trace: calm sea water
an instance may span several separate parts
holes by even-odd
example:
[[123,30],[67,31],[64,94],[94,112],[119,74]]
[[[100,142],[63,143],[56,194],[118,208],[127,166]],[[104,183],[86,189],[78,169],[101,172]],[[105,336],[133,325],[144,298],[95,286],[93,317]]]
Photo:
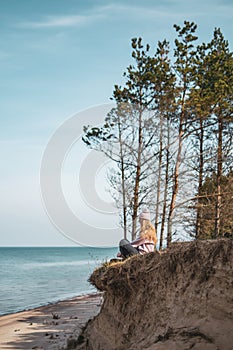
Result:
[[95,267],[115,256],[117,252],[117,248],[60,247],[53,248],[47,247],[30,247],[6,248],[0,247],[0,315],[11,313],[36,307],[78,295],[97,291],[86,281]]

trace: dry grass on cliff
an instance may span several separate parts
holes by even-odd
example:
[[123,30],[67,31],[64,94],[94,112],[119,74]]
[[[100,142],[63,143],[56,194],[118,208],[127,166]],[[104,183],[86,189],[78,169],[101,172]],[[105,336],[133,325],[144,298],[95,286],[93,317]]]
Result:
[[223,262],[227,263],[232,258],[232,249],[233,241],[222,239],[219,240],[199,241],[176,243],[172,244],[172,247],[161,252],[149,253],[145,255],[136,255],[124,261],[120,262],[108,263],[96,269],[89,278],[89,282],[101,291],[110,291],[117,294],[123,294],[135,291],[135,286],[138,280],[147,280],[147,275],[158,269],[163,276],[163,283],[165,283],[174,275],[178,272],[182,271],[182,266],[189,264],[192,268],[192,273],[191,278],[196,280],[201,283],[208,280],[209,276],[214,273],[214,267],[216,259],[220,257]]

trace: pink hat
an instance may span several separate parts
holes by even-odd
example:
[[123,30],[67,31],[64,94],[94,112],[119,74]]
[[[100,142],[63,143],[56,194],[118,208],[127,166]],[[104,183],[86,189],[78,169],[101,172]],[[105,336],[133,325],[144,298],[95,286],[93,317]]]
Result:
[[144,208],[140,214],[139,217],[139,219],[150,220],[150,211],[146,208]]

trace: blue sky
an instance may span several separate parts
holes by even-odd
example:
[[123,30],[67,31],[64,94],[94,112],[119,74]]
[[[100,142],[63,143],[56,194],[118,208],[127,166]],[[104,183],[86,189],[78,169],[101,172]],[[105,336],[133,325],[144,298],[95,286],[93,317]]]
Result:
[[[40,0],[0,0],[0,26],[1,30],[0,51],[1,98],[0,109],[1,125],[0,129],[1,181],[0,245],[70,245],[71,241],[61,235],[51,223],[46,214],[41,200],[39,178],[42,155],[51,136],[58,126],[75,113],[93,106],[108,103],[111,96],[114,84],[123,82],[122,73],[131,61],[130,38],[140,36],[153,48],[158,40],[168,39],[172,45],[175,35],[173,28],[174,23],[182,25],[184,20],[196,21],[198,28],[197,33],[201,41],[209,41],[215,27],[220,27],[225,37],[230,43],[232,50],[232,36],[233,4],[231,0],[208,0],[204,2],[199,0],[124,1]],[[111,238],[109,242],[116,243],[116,238]],[[76,152],[84,152],[82,147]]]

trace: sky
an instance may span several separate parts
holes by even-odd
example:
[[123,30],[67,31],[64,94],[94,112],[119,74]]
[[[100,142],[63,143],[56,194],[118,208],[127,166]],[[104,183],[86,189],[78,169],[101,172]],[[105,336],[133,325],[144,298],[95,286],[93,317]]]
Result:
[[[101,123],[106,104],[110,104],[110,98],[115,84],[123,84],[124,80],[122,74],[131,62],[131,37],[142,37],[144,43],[150,43],[152,53],[156,46],[157,41],[165,38],[170,41],[172,47],[175,36],[173,24],[183,25],[184,20],[193,21],[198,25],[197,34],[201,43],[211,40],[214,28],[220,27],[232,50],[233,18],[233,2],[229,0],[173,0],[128,0],[122,1],[66,0],[0,0],[0,77],[1,92],[0,103],[0,155],[1,159],[0,204],[0,246],[68,246],[77,244],[86,245],[117,245],[122,233],[108,193],[104,184],[105,168],[105,161],[86,149],[80,140],[80,128],[87,123]],[[59,163],[63,196],[59,197],[52,173]],[[66,144],[62,144],[64,138],[68,136]]]

